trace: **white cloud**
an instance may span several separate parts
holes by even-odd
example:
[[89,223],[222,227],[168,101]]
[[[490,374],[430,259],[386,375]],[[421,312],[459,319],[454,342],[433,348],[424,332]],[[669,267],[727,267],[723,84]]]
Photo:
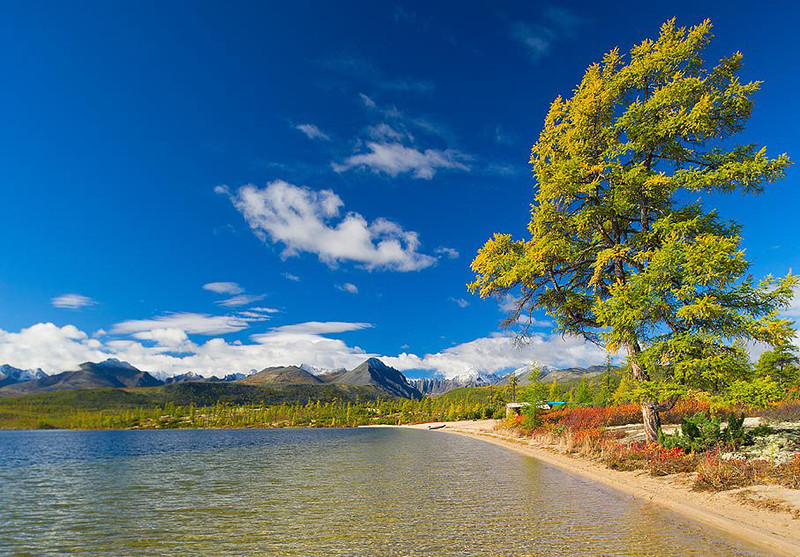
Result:
[[98,303],[91,298],[79,294],[69,293],[70,294],[65,294],[52,298],[51,302],[54,307],[75,310],[95,305]]
[[234,316],[216,316],[194,313],[170,313],[150,319],[129,320],[118,323],[113,326],[111,332],[115,334],[132,334],[160,329],[180,329],[190,334],[215,335],[231,333],[245,329],[249,326],[246,321]]
[[290,280],[295,282],[299,282],[301,280],[299,276],[286,272],[282,275],[288,280]]
[[371,328],[375,326],[370,323],[358,322],[325,322],[311,321],[309,322],[280,326],[272,329],[267,333],[252,336],[251,338],[257,341],[265,337],[286,334],[311,335],[327,334],[348,332]]
[[534,361],[557,367],[588,366],[606,361],[603,349],[573,337],[563,339],[556,335],[534,334],[529,343],[517,347],[511,335],[498,334],[464,343],[422,357],[404,352],[396,356],[382,356],[322,335],[362,330],[373,327],[370,323],[335,322],[309,322],[276,327],[267,333],[252,335],[250,343],[228,342],[221,338],[213,338],[203,343],[193,343],[186,333],[189,328],[206,335],[212,324],[200,325],[196,315],[190,324],[188,314],[173,314],[175,318],[135,322],[127,321],[123,327],[115,327],[118,333],[130,333],[133,339],[93,338],[72,325],[59,327],[51,323],[40,323],[13,333],[0,329],[0,362],[26,369],[39,367],[50,373],[73,369],[83,361],[99,361],[112,357],[127,361],[141,369],[175,374],[191,370],[205,375],[218,375],[273,366],[305,363],[323,368],[352,367],[371,356],[379,356],[388,364],[403,370],[430,370],[448,377],[474,371],[492,373],[521,367]]
[[241,294],[227,299],[215,302],[216,304],[227,307],[239,307],[251,304],[266,297],[266,294],[254,295]]
[[244,289],[234,282],[211,282],[203,285],[203,289],[216,293],[234,295],[244,292]]
[[465,308],[469,305],[468,301],[462,298],[460,298],[450,297],[449,300],[457,305],[461,308]]
[[381,123],[367,128],[366,133],[373,139],[377,141],[400,141],[406,139],[414,139],[411,135],[406,132],[402,132],[397,130],[388,124],[386,123]]
[[400,271],[415,271],[434,265],[436,258],[418,252],[420,244],[417,232],[405,231],[401,226],[383,218],[369,222],[360,214],[351,212],[340,218],[343,202],[332,190],[315,191],[279,180],[270,183],[262,190],[253,185],[242,186],[233,194],[228,193],[233,204],[242,214],[256,235],[265,241],[284,244],[283,257],[291,257],[303,252],[313,253],[331,267],[342,261],[358,262],[368,269],[384,269]]
[[347,292],[353,294],[358,294],[359,290],[358,290],[357,286],[351,283],[344,283],[342,284],[336,284],[336,288],[342,291]]
[[173,350],[190,350],[194,345],[190,342],[185,330],[178,328],[169,327],[137,332],[131,336],[140,340],[153,341],[159,346],[171,348]]
[[312,124],[300,124],[295,126],[295,129],[299,130],[304,134],[310,139],[330,140],[330,136],[319,129],[316,125]]
[[270,314],[275,313],[279,313],[280,311],[279,309],[268,307],[253,307],[248,309],[248,311],[265,313]]
[[247,310],[248,311],[242,311],[237,313],[237,317],[239,317],[249,323],[252,322],[262,322],[271,319],[271,316],[263,313],[251,311]]
[[485,373],[495,373],[524,366],[533,362],[560,367],[586,366],[602,363],[605,359],[605,349],[575,337],[564,337],[536,333],[523,345],[517,346],[511,334],[498,334],[463,343],[433,354],[427,354],[423,357],[404,353],[396,357],[385,357],[384,362],[401,370],[418,369],[432,370],[447,377],[451,377],[474,371]]
[[469,167],[465,163],[470,157],[454,149],[439,150],[435,149],[426,149],[422,151],[413,147],[409,147],[397,142],[381,142],[371,141],[366,143],[367,151],[349,156],[342,164],[333,164],[333,169],[337,172],[343,172],[352,168],[365,167],[375,173],[384,173],[395,178],[399,174],[411,173],[413,177],[423,179],[431,179],[438,169],[449,169],[469,171]]
[[455,249],[447,247],[440,246],[433,251],[438,254],[444,255],[451,259],[455,259],[460,256],[459,252]]

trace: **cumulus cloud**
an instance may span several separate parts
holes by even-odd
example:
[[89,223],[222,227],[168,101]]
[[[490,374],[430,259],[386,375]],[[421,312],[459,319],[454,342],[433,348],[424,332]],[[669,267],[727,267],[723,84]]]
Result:
[[96,305],[96,301],[89,297],[74,293],[68,293],[70,294],[65,294],[52,298],[51,302],[53,306],[59,308],[75,310]]
[[203,289],[216,293],[221,294],[235,295],[244,292],[244,289],[234,282],[212,282],[203,285]]
[[256,235],[263,240],[285,245],[282,256],[289,257],[305,252],[316,254],[320,260],[332,267],[343,261],[353,261],[370,270],[381,269],[400,271],[415,271],[434,265],[436,258],[418,252],[420,241],[416,232],[404,230],[401,226],[381,217],[369,223],[361,214],[352,212],[340,217],[344,203],[332,190],[315,191],[279,180],[269,183],[263,190],[253,185],[243,186],[234,193],[225,190],[234,205],[241,213]]
[[330,136],[322,131],[316,125],[312,124],[300,124],[295,126],[295,130],[296,129],[306,135],[309,139],[330,140]]
[[357,347],[352,347],[340,340],[313,334],[276,334],[260,336],[257,343],[226,342],[223,338],[213,338],[201,344],[192,343],[183,336],[180,330],[158,329],[136,334],[136,340],[100,340],[91,338],[72,325],[59,327],[51,323],[39,323],[14,334],[0,329],[0,361],[24,369],[41,368],[50,374],[77,368],[78,364],[87,361],[101,361],[112,357],[127,361],[142,370],[162,371],[169,375],[193,371],[206,375],[220,376],[237,371],[244,372],[270,366],[306,363],[322,368],[353,367],[371,355]]
[[161,329],[180,329],[190,334],[213,335],[225,334],[240,331],[248,327],[247,322],[239,317],[201,314],[197,313],[169,313],[151,319],[129,320],[114,324],[110,332],[116,334],[133,334]]
[[420,369],[432,370],[446,377],[452,377],[470,372],[495,373],[524,366],[533,362],[560,367],[586,366],[602,363],[605,359],[605,349],[575,337],[564,337],[538,333],[531,336],[526,343],[518,346],[511,334],[498,334],[478,339],[451,347],[439,352],[420,357],[416,355],[403,353],[398,356],[385,358],[385,362],[401,370]]
[[471,168],[464,163],[470,158],[463,153],[454,149],[447,149],[443,150],[431,149],[420,150],[414,147],[406,146],[398,142],[381,142],[371,141],[366,143],[366,151],[352,155],[340,164],[333,163],[333,169],[337,172],[343,172],[353,168],[364,167],[375,173],[384,173],[393,177],[403,174],[410,173],[413,177],[423,179],[432,179],[438,169],[453,169],[467,171]]
[[266,294],[254,295],[241,294],[236,296],[215,302],[217,304],[226,307],[239,307],[251,304],[266,297]]
[[[15,333],[0,330],[0,361],[24,369],[41,368],[50,373],[73,369],[83,361],[99,361],[112,357],[127,361],[141,369],[176,374],[191,370],[206,375],[220,375],[272,366],[305,363],[324,368],[353,367],[368,357],[377,356],[401,370],[428,370],[449,377],[473,371],[492,373],[518,368],[533,362],[561,367],[584,366],[601,363],[606,359],[603,349],[573,337],[564,338],[554,335],[537,334],[521,347],[516,345],[511,335],[499,334],[477,339],[422,356],[403,352],[395,357],[366,352],[361,348],[323,335],[370,329],[373,324],[353,322],[309,322],[276,327],[265,333],[252,335],[248,343],[212,338],[202,343],[192,342],[186,333],[190,330],[208,332],[212,325],[203,326],[188,322],[190,314],[174,314],[173,319],[122,322],[126,325],[115,329],[119,333],[130,332],[130,338],[92,338],[73,325],[59,327],[51,323],[39,323]],[[231,328],[221,325],[222,331]]]
[[359,290],[358,290],[357,286],[351,283],[343,283],[345,284],[340,284],[336,285],[336,288],[342,291],[347,292],[353,294],[358,294]]
[[437,254],[443,255],[451,259],[457,259],[460,255],[458,251],[452,248],[441,246],[433,250]]

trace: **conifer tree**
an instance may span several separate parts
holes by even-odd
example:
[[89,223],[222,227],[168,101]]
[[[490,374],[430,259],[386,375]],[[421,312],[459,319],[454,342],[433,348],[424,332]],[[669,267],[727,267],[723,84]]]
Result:
[[769,276],[757,283],[748,273],[749,264],[740,245],[740,226],[723,220],[693,197],[713,192],[758,194],[770,183],[783,178],[790,161],[785,153],[771,159],[764,148],[753,144],[735,145],[732,139],[749,118],[760,82],[740,82],[742,54],[737,52],[708,68],[702,54],[712,38],[709,20],[690,28],[677,27],[674,19],[662,25],[659,37],[634,46],[627,57],[616,48],[588,68],[571,98],[555,98],[530,156],[537,187],[526,240],[498,233],[481,248],[471,265],[477,279],[468,287],[483,297],[504,295],[519,288],[518,301],[506,324],[539,309],[554,317],[559,332],[604,343],[608,350],[625,352],[642,409],[647,440],[657,440],[660,427],[659,412],[668,408],[687,389],[724,387],[730,369],[740,369],[744,341],[753,340],[778,345],[792,337],[791,321],[779,317],[777,311],[788,304],[797,279],[790,274],[780,280]]

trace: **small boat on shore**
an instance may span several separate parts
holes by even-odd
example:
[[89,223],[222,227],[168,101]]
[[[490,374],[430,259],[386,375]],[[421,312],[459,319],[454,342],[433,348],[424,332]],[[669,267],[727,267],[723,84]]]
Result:
[[428,425],[428,429],[431,430],[441,429],[446,427],[446,424],[439,424],[437,425]]

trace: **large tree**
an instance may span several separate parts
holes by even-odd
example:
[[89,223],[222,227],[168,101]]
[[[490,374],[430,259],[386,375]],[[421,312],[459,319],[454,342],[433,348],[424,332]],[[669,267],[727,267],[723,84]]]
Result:
[[507,234],[497,234],[481,248],[472,264],[477,280],[468,286],[483,297],[518,292],[517,305],[505,323],[516,323],[520,316],[541,309],[555,318],[559,332],[605,343],[609,352],[624,350],[636,384],[648,441],[657,439],[660,428],[659,414],[687,389],[720,390],[733,375],[747,372],[744,341],[757,341],[777,345],[792,337],[791,321],[779,317],[778,310],[788,304],[797,279],[790,274],[780,280],[769,277],[757,283],[748,274],[749,264],[740,245],[739,227],[704,208],[697,195],[716,192],[760,193],[766,185],[783,177],[790,162],[786,154],[770,159],[763,147],[735,144],[732,139],[750,116],[759,82],[742,83],[738,78],[743,56],[738,52],[707,68],[702,55],[712,37],[709,20],[686,30],[671,20],[662,25],[658,40],[646,40],[632,48],[627,58],[616,48],[588,68],[571,98],[555,98],[530,157],[536,180],[536,193],[528,228],[531,238],[516,240]]

